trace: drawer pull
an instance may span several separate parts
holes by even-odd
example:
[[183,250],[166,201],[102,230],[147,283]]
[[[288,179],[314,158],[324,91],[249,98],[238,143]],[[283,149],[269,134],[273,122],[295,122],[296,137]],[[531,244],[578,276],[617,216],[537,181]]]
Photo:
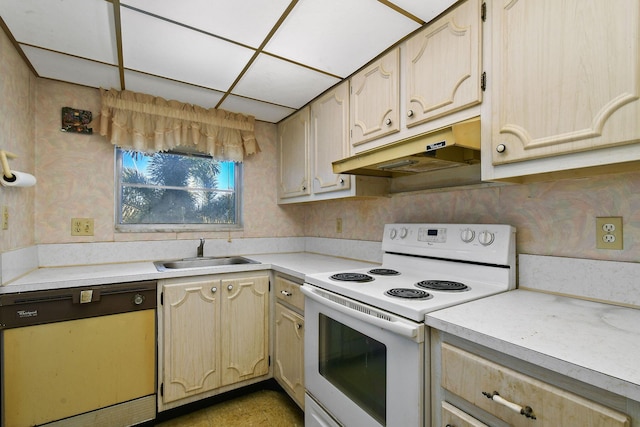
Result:
[[292,293],[285,290],[283,290],[282,289],[281,294],[287,297],[292,296]]
[[528,406],[523,407],[515,403],[509,401],[501,397],[497,391],[492,392],[494,393],[482,392],[483,395],[499,404],[500,404],[528,418],[532,419],[536,419],[535,415],[532,408]]

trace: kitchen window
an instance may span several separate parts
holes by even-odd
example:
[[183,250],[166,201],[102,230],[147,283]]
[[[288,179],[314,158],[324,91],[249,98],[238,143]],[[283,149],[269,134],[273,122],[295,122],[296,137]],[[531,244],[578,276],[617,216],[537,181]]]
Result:
[[150,154],[116,147],[116,229],[120,231],[157,231],[222,230],[236,229],[241,227],[241,206],[242,164],[229,161],[218,161],[207,155],[181,152],[162,152]]

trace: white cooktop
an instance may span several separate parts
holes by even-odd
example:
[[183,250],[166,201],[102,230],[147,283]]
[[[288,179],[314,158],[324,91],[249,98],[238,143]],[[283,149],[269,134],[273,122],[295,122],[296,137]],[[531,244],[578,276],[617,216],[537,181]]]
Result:
[[[315,286],[392,313],[417,321],[423,321],[425,313],[506,291],[515,288],[515,228],[506,225],[432,224],[386,224],[382,245],[384,251],[382,268],[399,271],[399,275],[384,276],[370,273],[370,269],[345,270],[306,275],[305,282],[309,285]],[[409,299],[387,295],[386,291],[397,288],[416,290],[421,289],[415,284],[427,280],[438,280],[459,282],[467,286],[467,291],[444,291],[423,289],[430,296],[425,299]],[[340,281],[330,277],[338,273],[363,273],[374,280],[364,282]]]

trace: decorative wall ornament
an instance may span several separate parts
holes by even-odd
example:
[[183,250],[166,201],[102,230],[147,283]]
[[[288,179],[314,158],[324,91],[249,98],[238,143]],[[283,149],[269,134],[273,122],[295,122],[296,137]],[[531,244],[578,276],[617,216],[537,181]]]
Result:
[[89,111],[76,109],[69,107],[62,107],[62,124],[61,131],[86,134],[93,134],[93,129],[87,126],[92,120],[92,113]]

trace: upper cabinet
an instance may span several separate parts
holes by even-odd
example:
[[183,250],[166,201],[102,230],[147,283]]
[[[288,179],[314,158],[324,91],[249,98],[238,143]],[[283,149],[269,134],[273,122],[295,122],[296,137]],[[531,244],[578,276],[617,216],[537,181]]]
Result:
[[422,29],[351,77],[351,156],[376,148],[418,136],[479,116],[483,93],[481,81],[483,73],[482,48],[483,25],[481,0],[463,0],[435,20],[425,25]]
[[326,92],[306,107],[281,123],[278,128],[278,136],[280,155],[280,173],[279,204],[296,203],[350,197],[374,197],[387,195],[388,179],[373,177],[362,177],[344,174],[337,174],[333,172],[332,162],[346,157],[349,152],[349,97],[348,82],[343,82]]
[[399,48],[395,48],[384,56],[378,59],[353,76],[350,80],[351,86],[351,145],[356,146],[368,141],[400,130],[399,95]]
[[490,106],[483,114],[490,126],[483,139],[491,143],[484,146],[487,157],[484,162],[483,179],[505,179],[563,171],[597,167],[602,171],[603,165],[613,165],[640,159],[640,151],[637,144],[640,139],[640,3],[636,0],[621,0],[613,2],[598,0],[569,0],[545,2],[533,0],[497,0],[492,3],[491,19],[492,37],[491,71],[489,80]]
[[313,178],[313,192],[317,194],[350,189],[351,184],[350,175],[333,174],[332,162],[348,155],[349,149],[349,92],[347,83],[342,83],[313,102],[311,109],[311,145],[313,152],[312,174]]
[[482,101],[481,78],[482,67],[481,54],[482,28],[480,0],[465,0],[448,13],[430,24],[406,42],[404,60],[402,64],[405,75],[405,100],[406,126],[411,127],[456,111],[478,104]]
[[293,197],[305,196],[310,194],[309,175],[309,122],[310,124],[309,108],[305,107],[279,124],[278,131],[279,173],[279,178],[278,195],[279,199],[285,199]]

